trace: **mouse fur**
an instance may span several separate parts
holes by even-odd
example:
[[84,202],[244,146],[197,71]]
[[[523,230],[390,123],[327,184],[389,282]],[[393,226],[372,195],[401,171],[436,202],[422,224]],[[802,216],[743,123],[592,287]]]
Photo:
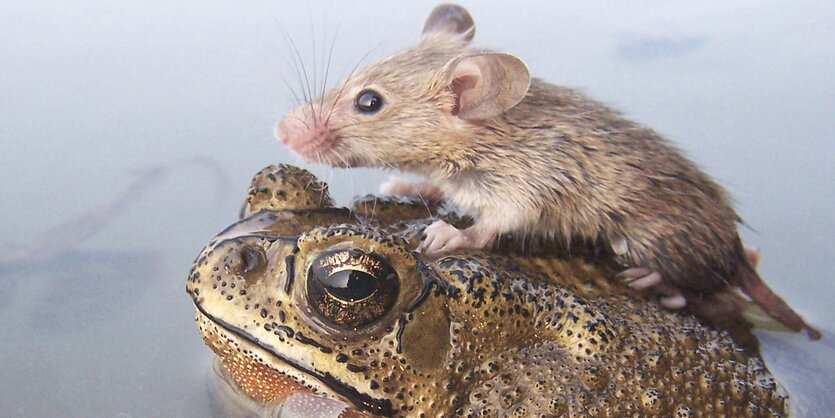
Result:
[[[503,234],[551,239],[566,243],[578,239],[606,244],[620,264],[654,286],[660,281],[696,313],[717,325],[731,327],[738,323],[747,302],[735,289],[740,289],[776,319],[795,331],[805,330],[812,339],[821,336],[761,281],[744,250],[736,228],[740,220],[725,191],[665,138],[604,105],[573,90],[530,77],[526,64],[515,56],[471,46],[476,27],[466,10],[456,5],[440,5],[430,14],[418,44],[356,72],[330,91],[287,114],[276,127],[279,139],[307,160],[339,167],[383,167],[421,174],[427,179],[415,189],[447,199],[475,219],[473,226],[462,231],[441,222],[429,226],[423,251],[440,254],[462,248],[486,248]],[[404,190],[403,184],[394,183],[390,190]]]

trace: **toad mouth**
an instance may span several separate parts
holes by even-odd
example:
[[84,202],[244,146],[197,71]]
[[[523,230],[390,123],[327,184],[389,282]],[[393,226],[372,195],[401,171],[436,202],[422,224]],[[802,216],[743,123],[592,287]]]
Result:
[[[247,331],[229,323],[206,312],[200,304],[195,301],[195,306],[199,314],[222,329],[252,344],[293,369],[317,380],[339,397],[348,400],[358,409],[370,412],[376,415],[389,416],[393,415],[393,408],[390,400],[374,398],[340,382],[336,377],[327,372],[310,369],[283,355],[272,346],[258,339]],[[273,369],[278,373],[283,375],[300,383],[297,379],[286,373]]]

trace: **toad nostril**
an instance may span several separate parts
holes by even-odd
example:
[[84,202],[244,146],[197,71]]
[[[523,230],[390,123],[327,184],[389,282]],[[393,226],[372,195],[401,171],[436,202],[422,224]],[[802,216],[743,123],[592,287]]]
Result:
[[241,274],[247,274],[259,270],[264,265],[265,257],[264,253],[259,248],[251,247],[246,247],[241,250]]

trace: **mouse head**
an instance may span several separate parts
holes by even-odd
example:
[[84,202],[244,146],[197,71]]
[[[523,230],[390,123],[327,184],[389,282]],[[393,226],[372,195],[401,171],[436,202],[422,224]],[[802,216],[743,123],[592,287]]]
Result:
[[517,104],[526,95],[531,78],[524,62],[512,55],[472,48],[469,44],[475,33],[474,21],[466,10],[457,5],[439,5],[428,17],[417,45],[373,64],[353,74],[330,91],[286,115],[277,126],[276,135],[295,152],[309,161],[344,167],[360,166],[391,167],[421,172],[442,170],[451,174],[471,164],[478,156],[473,147],[474,129]]

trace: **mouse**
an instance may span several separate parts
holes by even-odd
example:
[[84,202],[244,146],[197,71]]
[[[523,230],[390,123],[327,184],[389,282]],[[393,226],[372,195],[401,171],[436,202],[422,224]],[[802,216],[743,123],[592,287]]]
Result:
[[656,293],[663,305],[671,309],[686,308],[716,326],[733,328],[742,321],[742,314],[751,300],[784,326],[818,340],[822,336],[761,280],[754,266],[757,255],[743,247],[737,228],[741,219],[732,206],[726,191],[659,133],[578,92],[532,77],[525,62],[513,54],[472,46],[476,26],[470,13],[459,5],[443,4],[434,8],[425,22],[417,44],[354,72],[332,89],[285,114],[275,127],[277,138],[305,160],[335,167],[380,167],[421,175],[425,180],[413,184],[397,177],[382,186],[385,193],[415,194],[427,199],[446,199],[475,220],[472,225],[461,230],[441,220],[426,226],[420,251],[438,256],[455,251],[489,249],[504,235],[567,243],[577,240],[601,243],[623,269],[619,277],[638,289]]

